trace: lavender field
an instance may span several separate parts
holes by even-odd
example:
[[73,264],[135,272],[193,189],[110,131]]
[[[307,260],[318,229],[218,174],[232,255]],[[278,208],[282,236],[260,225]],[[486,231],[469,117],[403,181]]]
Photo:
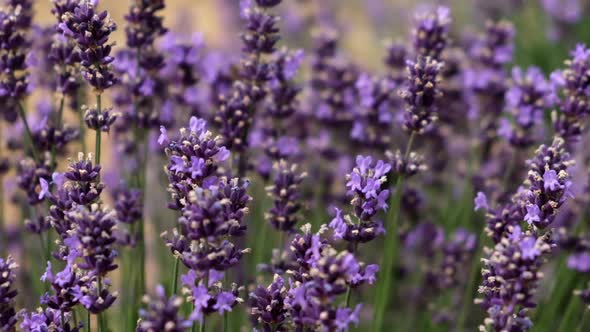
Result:
[[586,129],[590,116],[590,0],[486,0],[0,0],[0,332],[246,332],[378,331],[397,332],[590,332],[590,193],[590,133]]

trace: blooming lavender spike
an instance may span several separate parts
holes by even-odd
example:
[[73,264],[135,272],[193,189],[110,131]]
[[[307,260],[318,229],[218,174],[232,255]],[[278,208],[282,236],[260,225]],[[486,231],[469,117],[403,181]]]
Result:
[[222,138],[219,136],[214,136],[206,127],[207,125],[205,120],[192,117],[189,128],[181,128],[179,138],[170,140],[166,136],[161,139],[162,143],[166,143],[166,153],[169,158],[169,162],[166,168],[170,183],[169,190],[172,195],[173,202],[168,205],[173,209],[181,209],[188,194],[196,185],[205,189],[216,184],[220,175],[219,168],[221,164],[229,158],[229,151],[222,144]]
[[125,27],[125,31],[127,38],[127,47],[140,49],[153,45],[155,38],[163,35],[168,31],[163,25],[163,18],[157,15],[157,13],[165,8],[164,0],[149,1],[145,1],[135,1],[131,6],[128,13],[125,15],[125,19],[129,24]]
[[412,33],[414,49],[417,55],[425,57],[430,57],[436,60],[440,60],[440,57],[448,42],[448,33],[449,25],[451,21],[449,8],[445,7],[438,7],[435,12],[425,12],[417,15],[414,29]]
[[422,134],[429,130],[433,122],[437,120],[437,111],[436,100],[442,95],[438,87],[439,81],[438,75],[442,67],[441,63],[430,57],[419,57],[416,62],[408,61],[407,66],[408,75],[407,79],[408,85],[401,93],[402,98],[406,101],[406,108],[403,125],[405,130]]
[[583,127],[581,120],[590,110],[590,73],[590,50],[585,47],[586,46],[579,43],[571,53],[572,58],[566,62],[566,68],[561,71],[557,71],[551,74],[551,80],[554,85],[562,90],[562,96],[558,103],[560,114],[553,116],[555,130],[567,141],[577,141],[582,133]]
[[8,256],[6,259],[0,258],[0,325],[3,331],[12,331],[17,323],[17,315],[14,306],[14,299],[18,292],[13,287],[15,282],[16,276],[14,271],[17,266],[12,257]]
[[36,312],[26,313],[22,313],[22,322],[20,325],[21,331],[26,332],[53,331],[57,331],[78,332],[83,330],[83,324],[80,322],[77,327],[69,321],[73,319],[71,313],[66,313],[50,308],[38,308]]
[[[0,100],[5,107],[3,107],[2,114],[5,119],[12,122],[16,120],[18,103],[27,94],[28,84],[28,74],[26,60],[27,55],[30,44],[27,34],[27,27],[30,27],[30,13],[18,3],[4,7],[0,11],[0,49],[4,55],[0,59],[0,70],[3,74],[0,78]],[[28,4],[30,10],[30,3],[23,1],[23,4]]]
[[76,266],[69,262],[67,264],[63,270],[53,275],[51,262],[48,262],[46,271],[41,278],[41,280],[50,284],[53,291],[53,293],[48,292],[41,297],[41,303],[55,310],[66,313],[70,313],[80,301],[82,289],[88,287],[88,277],[80,273]]
[[186,331],[192,326],[193,322],[182,317],[179,312],[182,304],[182,298],[174,295],[167,297],[163,287],[159,285],[156,290],[156,297],[145,296],[143,300],[147,308],[140,310],[140,318],[138,322],[136,332],[146,332],[157,331],[178,332]]
[[66,245],[73,251],[80,252],[84,261],[80,265],[81,269],[92,271],[98,275],[103,276],[117,268],[115,261],[118,252],[114,249],[114,244],[116,240],[113,233],[116,222],[113,211],[108,211],[95,204],[89,207],[79,206],[67,212],[66,217],[72,226],[72,229],[68,232],[70,237],[65,240]]
[[529,232],[523,232],[518,225],[510,228],[508,234],[492,249],[486,248],[486,257],[482,271],[483,282],[478,291],[483,296],[475,301],[482,305],[487,311],[488,315],[480,329],[484,330],[488,327],[495,331],[511,330],[516,331],[525,331],[532,327],[532,322],[527,316],[527,312],[535,306],[534,294],[542,277],[541,266],[543,262],[543,257],[551,251],[552,244],[548,235],[537,237]]
[[93,3],[86,1],[80,1],[72,11],[65,12],[61,17],[61,22],[59,27],[65,35],[74,39],[81,50],[81,54],[82,75],[94,89],[100,93],[115,84],[117,80],[112,69],[111,63],[115,59],[110,55],[113,44],[108,44],[109,35],[116,30],[117,26],[106,11],[101,12],[97,12]]
[[567,198],[572,196],[570,189],[571,183],[570,176],[567,169],[574,164],[564,146],[565,143],[563,138],[555,138],[551,146],[542,145],[536,152],[534,158],[527,162],[530,168],[525,185],[528,190],[524,220],[530,224],[534,224],[537,228],[545,228],[553,222],[556,212],[566,200]]
[[278,230],[287,232],[291,232],[298,221],[298,213],[301,208],[301,193],[299,187],[306,176],[306,173],[299,173],[297,170],[297,165],[290,165],[285,161],[281,159],[274,167],[275,173],[274,185],[267,187],[268,196],[273,199],[274,205],[264,217]]
[[505,137],[514,147],[525,148],[530,146],[538,141],[538,134],[534,131],[542,121],[543,110],[552,107],[554,102],[555,97],[552,89],[539,68],[535,67],[528,68],[524,73],[520,67],[515,67],[512,71],[512,82],[511,86],[505,95],[507,111],[513,118],[512,124],[506,119],[502,119],[500,124],[499,135]]
[[391,145],[392,135],[392,125],[394,121],[394,116],[393,111],[398,105],[399,100],[396,93],[397,89],[395,81],[390,78],[382,78],[372,77],[367,74],[361,74],[358,78],[355,84],[360,97],[361,107],[356,113],[351,132],[351,137],[355,140],[369,147],[383,148]]
[[249,301],[251,320],[255,326],[261,326],[264,331],[275,329],[280,332],[286,329],[286,325],[288,314],[288,308],[285,304],[285,300],[287,296],[288,291],[283,278],[278,275],[275,275],[271,284],[267,287],[258,286],[249,296]]

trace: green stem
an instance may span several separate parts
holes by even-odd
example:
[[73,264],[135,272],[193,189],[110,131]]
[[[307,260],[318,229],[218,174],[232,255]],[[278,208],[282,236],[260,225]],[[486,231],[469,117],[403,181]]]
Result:
[[462,331],[466,320],[467,314],[472,303],[470,300],[473,293],[474,287],[477,280],[480,269],[480,263],[478,259],[481,255],[482,250],[483,246],[482,244],[484,237],[485,231],[485,227],[480,233],[477,245],[478,249],[473,257],[473,261],[471,265],[471,268],[467,285],[462,300],[462,308],[459,317],[457,321],[457,331]]
[[582,332],[584,326],[586,321],[587,315],[588,317],[588,312],[589,310],[585,308],[583,313],[582,318],[576,330],[576,332]]
[[[100,165],[101,153],[101,129],[97,128],[96,132],[95,149],[95,165]],[[96,97],[97,111],[100,116],[101,113],[101,94],[97,94]]]
[[32,155],[35,161],[39,162],[39,158],[36,150],[34,144],[32,136],[32,132],[28,123],[28,121],[26,117],[26,113],[22,103],[18,102],[18,111],[21,118],[23,122],[28,139],[28,140],[31,150]]
[[86,136],[86,128],[84,120],[84,116],[80,110],[78,111],[79,119],[80,141],[82,151],[85,155],[87,153]]
[[177,284],[179,269],[179,258],[177,257],[175,257],[174,270],[172,285],[171,294],[176,294],[177,290]]
[[349,285],[347,289],[345,300],[345,307],[349,307],[350,306],[350,302],[352,290],[352,287]]
[[[102,314],[98,314],[97,316],[98,326],[98,332],[102,332],[103,331],[103,327]],[[98,280],[98,289],[97,287],[98,294],[99,299],[100,297],[100,296],[102,288],[102,279],[99,275]]]
[[90,332],[91,332],[91,318],[90,311],[87,310],[87,331]]
[[[66,96],[62,95],[60,101],[59,109],[55,119],[56,128],[57,130],[61,130],[61,126],[62,120],[65,101],[65,97]],[[56,150],[54,146],[52,146],[51,153],[51,162],[53,167],[57,167],[56,154]]]
[[[394,262],[396,259],[398,247],[398,233],[401,203],[403,192],[404,179],[401,173],[397,179],[393,194],[390,199],[389,209],[386,221],[392,224],[387,234],[385,241],[385,248],[381,264],[383,276],[377,285],[374,306],[375,313],[374,320],[373,331],[383,331],[385,313],[389,305],[390,298],[395,297],[391,290],[391,287],[395,277],[394,272]],[[407,144],[404,156],[404,162],[408,159],[415,136],[415,132],[412,132]]]

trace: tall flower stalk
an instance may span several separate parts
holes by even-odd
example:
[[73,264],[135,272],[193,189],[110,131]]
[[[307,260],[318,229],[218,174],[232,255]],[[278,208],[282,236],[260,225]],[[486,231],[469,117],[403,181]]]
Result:
[[395,283],[394,276],[395,263],[398,259],[398,251],[400,212],[400,205],[403,193],[404,182],[408,176],[415,174],[421,168],[416,166],[420,157],[412,152],[413,143],[417,136],[428,132],[438,117],[437,113],[438,107],[437,101],[441,95],[438,76],[442,68],[442,63],[436,60],[443,50],[447,42],[447,31],[450,21],[448,9],[441,7],[434,13],[418,15],[413,35],[416,60],[412,61],[408,60],[406,64],[406,69],[408,74],[406,83],[400,94],[406,105],[403,120],[403,129],[410,133],[403,156],[399,151],[395,154],[390,154],[393,168],[391,176],[396,176],[395,191],[390,200],[389,206],[390,210],[385,221],[390,227],[385,240],[385,249],[381,264],[383,275],[379,280],[376,290],[375,302],[374,329],[379,331],[384,325],[385,313],[388,309],[391,296],[391,286]]

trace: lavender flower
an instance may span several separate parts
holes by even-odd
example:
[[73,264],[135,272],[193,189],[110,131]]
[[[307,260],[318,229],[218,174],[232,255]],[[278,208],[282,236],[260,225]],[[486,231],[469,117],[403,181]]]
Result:
[[216,184],[220,175],[219,170],[220,164],[229,158],[229,152],[221,143],[222,138],[218,136],[214,136],[206,127],[206,121],[192,116],[189,128],[181,128],[179,138],[170,140],[167,135],[167,131],[161,129],[161,134],[158,141],[165,146],[167,154],[169,158],[169,162],[166,168],[170,183],[169,190],[172,195],[173,202],[168,205],[172,209],[181,209],[184,201],[190,191],[196,186],[206,189],[211,186]]
[[395,93],[397,86],[395,82],[389,78],[384,78],[380,79],[366,74],[360,74],[356,82],[356,87],[359,93],[361,106],[356,114],[351,131],[351,136],[354,140],[370,147],[382,148],[390,146],[392,138],[391,127],[394,121],[393,111],[399,102]]
[[203,323],[204,316],[212,313],[217,312],[221,315],[225,312],[229,312],[237,305],[243,302],[239,295],[240,288],[233,284],[228,292],[220,288],[219,279],[224,275],[213,270],[198,275],[195,271],[190,271],[181,277],[182,284],[184,285],[183,292],[188,295],[187,299],[193,303],[194,309],[191,315],[191,319]]
[[52,330],[58,331],[78,332],[83,330],[83,324],[79,323],[77,327],[70,323],[71,315],[72,314],[63,312],[50,308],[43,309],[39,307],[36,312],[22,314],[22,322],[19,326],[23,332],[53,331]]
[[551,250],[552,245],[548,236],[536,237],[529,232],[522,232],[519,226],[510,227],[509,233],[492,249],[486,248],[486,257],[482,271],[483,282],[478,291],[483,295],[475,302],[481,304],[488,313],[488,317],[484,320],[483,329],[488,326],[495,331],[508,330],[525,331],[532,327],[532,322],[527,316],[528,310],[535,307],[534,295],[538,285],[539,280],[542,276],[540,269],[543,262],[543,256],[547,255]]
[[143,209],[141,198],[141,192],[137,189],[129,188],[125,185],[121,185],[113,190],[112,195],[115,201],[115,206],[114,208],[116,212],[118,221],[128,224],[132,224],[142,219]]
[[164,288],[159,285],[156,290],[156,297],[151,297],[145,296],[143,300],[147,307],[146,309],[140,309],[140,318],[137,324],[136,332],[164,331],[175,332],[187,331],[192,326],[193,322],[182,317],[180,315],[179,311],[182,304],[182,298],[173,295],[169,297],[166,296]]
[[312,75],[310,84],[314,94],[314,98],[312,99],[314,115],[318,120],[327,125],[349,124],[352,119],[352,112],[356,99],[356,93],[355,84],[358,78],[358,69],[348,61],[338,55],[338,36],[336,32],[332,30],[325,29],[318,32],[314,37],[314,54],[312,55],[311,64]]
[[386,55],[384,61],[385,64],[388,68],[390,70],[389,77],[395,84],[399,84],[403,82],[404,78],[404,73],[408,56],[408,51],[406,47],[403,43],[399,42],[389,42],[386,46]]
[[523,148],[529,147],[539,140],[534,130],[542,121],[543,110],[553,106],[554,100],[553,90],[538,67],[530,67],[524,73],[520,67],[515,67],[512,71],[512,82],[511,86],[505,95],[507,111],[513,117],[512,124],[509,120],[505,119],[500,120],[500,125],[499,134],[507,139],[513,146]]
[[406,178],[410,177],[418,173],[426,171],[428,168],[425,163],[424,156],[415,152],[411,152],[405,157],[400,150],[396,150],[396,152],[387,151],[386,156],[394,172],[399,175],[403,176]]
[[115,112],[113,112],[111,108],[107,108],[103,109],[99,112],[96,107],[88,108],[83,106],[82,109],[84,112],[84,120],[88,128],[96,131],[100,131],[108,133],[111,127],[116,120],[119,114]]
[[[3,107],[3,115],[6,120],[13,122],[16,118],[18,104],[23,97],[27,94],[28,84],[28,74],[26,60],[27,53],[30,46],[26,29],[29,25],[31,19],[30,12],[20,4],[16,3],[0,9],[0,49],[4,55],[0,60],[0,72],[5,73],[0,79],[0,101],[7,107]],[[23,4],[30,6],[30,3],[24,1]]]
[[13,289],[13,287],[16,277],[14,270],[15,270],[17,266],[12,257],[9,256],[5,259],[0,258],[0,325],[4,331],[9,331],[13,330],[17,322],[17,315],[14,306],[14,299],[17,294],[17,291]]
[[43,190],[42,184],[43,184],[42,180],[47,181],[50,177],[49,165],[46,163],[39,165],[31,158],[25,158],[19,162],[16,169],[17,173],[16,181],[19,187],[25,191],[29,204],[36,205],[44,201],[44,195],[39,195]]
[[163,25],[163,19],[161,16],[157,16],[157,13],[165,8],[165,4],[163,0],[158,0],[154,1],[138,1],[132,4],[129,10],[129,13],[125,15],[125,19],[129,24],[125,27],[125,31],[127,38],[127,47],[134,48],[140,49],[152,46],[156,37],[166,34],[167,30]]
[[479,117],[481,125],[482,139],[484,147],[484,157],[487,158],[493,140],[497,137],[498,119],[504,107],[505,95],[507,88],[507,75],[503,67],[512,60],[514,32],[513,26],[507,22],[487,22],[485,33],[475,39],[468,51],[471,60],[470,67],[464,72],[464,83],[468,90],[468,101],[470,108],[469,112],[471,117]]
[[450,288],[459,285],[463,277],[461,271],[466,268],[477,248],[477,242],[476,235],[461,228],[452,234],[442,247],[442,260],[439,267],[437,269],[438,273],[433,273],[432,277],[436,282],[438,288],[442,290]]
[[52,267],[51,262],[48,262],[46,271],[41,278],[42,281],[50,283],[53,293],[53,294],[48,292],[41,297],[41,303],[52,309],[65,313],[71,312],[75,306],[79,303],[83,292],[82,290],[89,286],[87,284],[89,278],[86,276],[81,274],[74,265],[69,262],[67,264],[63,270],[54,275],[52,271]]
[[[278,21],[278,17],[268,13],[258,8],[252,6],[252,0],[241,0],[241,15],[246,21],[246,32],[241,37],[244,44],[243,51],[248,54],[269,54],[274,52],[276,43],[280,40],[279,30],[276,26]],[[281,1],[256,1],[256,4],[261,7],[273,7],[279,4]]]
[[406,108],[403,126],[405,130],[422,134],[429,130],[432,124],[437,118],[437,112],[436,99],[440,97],[441,93],[438,87],[439,80],[438,77],[442,64],[434,59],[427,57],[419,57],[416,62],[408,61],[407,66],[408,75],[407,80],[408,84],[401,94],[406,103]]
[[72,230],[68,231],[70,237],[65,239],[65,244],[73,251],[79,252],[83,259],[80,268],[91,271],[100,276],[104,276],[109,272],[115,270],[117,266],[114,260],[117,256],[117,252],[113,247],[115,240],[113,233],[116,222],[113,211],[108,211],[94,204],[89,207],[79,206],[67,212],[65,216],[72,226]]
[[435,12],[425,12],[417,15],[414,29],[412,33],[414,50],[418,56],[429,57],[436,60],[440,60],[440,57],[448,42],[448,28],[451,21],[449,8],[445,7],[438,7]]
[[573,163],[564,147],[565,141],[559,137],[555,138],[551,146],[542,145],[536,152],[534,158],[528,161],[530,169],[525,184],[527,191],[526,214],[523,219],[539,228],[544,228],[550,225],[554,219],[557,211],[566,200],[568,196],[572,197],[570,190],[571,183],[568,169]]
[[327,246],[320,247],[316,244],[310,247],[310,259],[307,263],[311,267],[308,273],[302,274],[303,280],[294,283],[288,293],[286,302],[291,310],[291,316],[296,328],[301,328],[306,325],[321,329],[333,329],[339,331],[345,331],[351,323],[358,324],[358,315],[361,305],[357,305],[355,309],[345,308],[336,308],[333,304],[335,297],[345,292],[348,286],[356,287],[365,282],[371,283],[375,282],[375,274],[378,269],[374,264],[362,268],[353,255],[347,252],[338,252]]
[[298,213],[301,208],[301,190],[299,187],[306,176],[306,173],[299,173],[297,170],[297,165],[290,165],[282,159],[274,166],[275,172],[274,185],[267,187],[268,196],[274,200],[274,205],[264,217],[278,230],[286,232],[292,232],[293,228],[298,221]]
[[263,331],[286,331],[289,313],[289,309],[286,305],[285,301],[288,295],[288,291],[283,278],[278,275],[275,275],[272,283],[267,287],[258,286],[249,296],[250,318],[255,326],[261,326]]
[[578,44],[571,54],[573,59],[566,61],[566,69],[551,74],[551,82],[558,88],[562,88],[561,92],[562,96],[558,103],[559,108],[561,112],[557,115],[554,115],[554,126],[557,133],[567,141],[577,141],[582,133],[583,127],[581,120],[590,110],[590,93],[588,88],[590,85],[590,75],[588,74],[590,66],[590,51],[583,44]]
[[95,11],[95,7],[91,2],[84,1],[77,4],[73,11],[68,11],[62,14],[59,27],[65,35],[74,39],[81,50],[82,75],[94,89],[100,93],[116,83],[116,78],[114,75],[111,64],[114,59],[110,54],[113,44],[108,44],[108,39],[111,33],[116,30],[116,25],[105,11],[99,13]]

